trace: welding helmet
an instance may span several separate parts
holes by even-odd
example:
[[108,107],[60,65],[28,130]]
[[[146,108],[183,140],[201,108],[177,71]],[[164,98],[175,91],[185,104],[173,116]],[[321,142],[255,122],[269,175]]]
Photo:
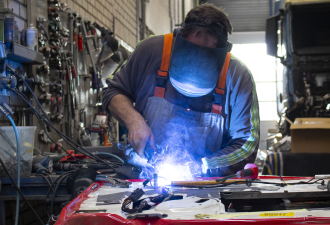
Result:
[[178,32],[173,32],[174,37],[171,54],[171,61],[169,71],[169,78],[171,83],[175,88],[178,91],[182,94],[188,97],[199,97],[208,94],[215,88],[227,55],[228,46],[221,48],[211,48],[198,45],[187,40],[181,36]]

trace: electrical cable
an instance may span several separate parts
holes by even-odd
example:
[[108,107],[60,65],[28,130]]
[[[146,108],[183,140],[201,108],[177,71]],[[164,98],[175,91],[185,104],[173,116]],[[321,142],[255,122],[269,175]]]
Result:
[[96,155],[107,155],[112,157],[116,159],[122,163],[124,164],[124,160],[119,157],[118,156],[111,153],[105,152],[97,152],[93,154]]
[[37,155],[41,155],[42,154],[40,150],[35,147],[33,147],[33,150],[36,150],[40,153]]
[[[17,185],[19,189],[20,187],[20,169],[21,171],[20,164],[20,157],[21,153],[20,152],[19,137],[18,132],[16,126],[14,122],[8,113],[6,116],[9,120],[13,127],[15,133],[17,145]],[[19,209],[19,205],[20,197],[19,192],[17,192],[16,201],[16,210],[15,221],[15,225],[18,225]]]
[[60,179],[59,180],[55,188],[55,190],[52,197],[51,202],[51,215],[53,215],[53,208],[55,197],[56,199],[57,192],[61,184],[65,178],[71,175],[72,174],[67,174]]
[[15,188],[19,193],[24,201],[26,202],[28,206],[34,214],[38,220],[42,225],[44,225],[44,224],[37,213],[35,211],[31,205],[27,200],[24,195],[18,187],[9,171],[8,170],[1,158],[0,157],[0,162],[3,168],[7,174],[13,184]]
[[[25,101],[31,108],[35,114],[37,119],[38,119],[39,123],[44,131],[45,131],[46,136],[54,143],[56,144],[56,142],[51,138],[46,129],[43,123],[40,118],[40,116],[42,117],[41,115],[36,113],[36,109],[34,108],[26,97],[26,96],[19,92],[13,89],[9,89],[14,92],[24,100],[25,100]],[[72,157],[78,161],[82,161],[82,160],[75,157],[62,147],[63,146],[57,145],[65,152]]]
[[[46,119],[32,106],[30,102],[20,95],[22,93],[12,88],[8,87],[6,88],[13,91],[17,94],[30,106],[32,110],[39,115],[41,119],[47,123],[51,128],[55,130],[57,134],[61,137],[72,147],[76,150],[96,160],[98,160],[104,163],[110,167],[110,168],[114,169],[112,166],[103,160],[89,152],[81,146],[75,142],[73,141],[56,128],[55,128],[53,124]],[[79,147],[80,148],[74,147],[73,144]]]
[[[62,178],[60,177],[66,176],[64,175],[70,174],[76,171],[74,170],[65,172],[62,174],[53,182],[52,183],[48,190],[46,194],[46,197],[45,200],[47,206],[47,201],[51,190],[56,182],[60,179]],[[50,217],[48,210],[46,210],[48,217]]]
[[[10,72],[13,72],[15,76],[16,76],[21,79],[28,89],[38,105],[42,112],[49,122],[50,122],[50,121],[47,115],[43,109],[40,103],[37,98],[34,94],[29,85],[21,75],[19,75],[17,71],[12,68],[11,69],[12,71]],[[8,68],[8,65],[7,66]]]
[[[36,174],[36,176],[40,176],[44,178],[47,182],[49,185],[50,187],[52,185],[52,181],[49,181],[45,175],[41,174]],[[53,192],[55,190],[53,187]],[[48,175],[50,179],[51,180],[50,176]]]
[[[42,128],[45,132],[46,136],[54,143],[57,144],[50,136],[46,130],[45,125],[44,127],[43,123],[39,117],[39,115],[35,114],[37,119],[38,119],[38,121]],[[77,158],[71,154],[61,146],[59,144],[58,147],[60,147],[64,152],[72,157],[78,161],[84,161],[81,159]]]

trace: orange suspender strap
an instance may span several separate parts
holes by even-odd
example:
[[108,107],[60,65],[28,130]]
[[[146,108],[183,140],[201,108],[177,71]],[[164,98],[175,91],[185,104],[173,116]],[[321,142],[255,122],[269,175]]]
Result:
[[165,34],[164,39],[163,49],[161,65],[159,70],[158,71],[157,82],[157,86],[155,87],[154,96],[164,98],[165,90],[165,81],[162,86],[158,81],[162,79],[167,79],[169,66],[170,60],[171,52],[173,37],[173,33],[168,33],[170,34]]
[[[231,57],[231,53],[229,52],[228,52],[222,69],[220,73],[220,74],[217,86],[216,86],[214,95],[215,95],[216,98],[216,95],[224,95],[225,93],[225,89],[227,74],[230,61]],[[218,104],[218,102],[212,105],[212,108],[211,113],[221,114],[222,109],[222,105]]]

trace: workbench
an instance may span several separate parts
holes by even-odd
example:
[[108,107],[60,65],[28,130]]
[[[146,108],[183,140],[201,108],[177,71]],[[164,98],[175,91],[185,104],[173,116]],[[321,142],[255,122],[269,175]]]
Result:
[[[29,177],[21,177],[21,183],[20,188],[23,193],[28,201],[45,201],[47,192],[49,188],[49,184],[47,182],[43,177],[39,176],[32,175]],[[16,190],[12,184],[12,183],[8,177],[1,177],[0,180],[1,185],[0,198],[0,225],[6,225],[5,221],[6,217],[5,212],[5,201],[16,201]],[[57,196],[55,203],[60,203],[64,202],[69,201],[71,196],[67,193],[66,184],[66,179],[59,188]],[[50,175],[50,176],[53,181],[60,176],[58,175]],[[51,197],[52,191],[50,195]]]
[[[321,183],[278,186],[272,184],[254,183],[249,187],[244,184],[243,186],[232,185],[215,189],[211,188],[204,189],[183,187],[170,187],[175,194],[181,195],[183,199],[179,199],[163,202],[140,213],[131,214],[125,213],[121,210],[121,203],[131,192],[137,188],[143,188],[145,193],[142,198],[150,197],[155,195],[155,190],[151,187],[143,187],[142,182],[145,180],[130,180],[133,182],[130,188],[123,188],[113,187],[106,183],[97,182],[93,184],[77,197],[63,209],[55,225],[80,224],[150,224],[215,224],[221,222],[225,224],[239,224],[249,222],[260,224],[270,223],[273,224],[304,224],[313,223],[330,224],[330,209],[329,205],[330,193],[326,188],[326,183],[320,186]],[[272,210],[267,211],[264,209],[273,207],[267,206],[263,209],[257,210],[240,208],[240,202],[255,200],[261,199],[266,196],[266,205],[269,200],[283,199],[283,204],[278,205],[278,210],[275,206]],[[260,176],[257,180],[261,182],[284,183],[290,184],[302,181],[308,182],[312,177],[285,177],[283,181],[277,176]],[[297,200],[304,201],[305,206],[299,207],[300,202],[289,201],[296,197]],[[310,199],[324,200],[325,204],[317,204]],[[230,202],[234,202],[236,210],[230,210],[231,206]],[[271,205],[272,201],[267,204]]]

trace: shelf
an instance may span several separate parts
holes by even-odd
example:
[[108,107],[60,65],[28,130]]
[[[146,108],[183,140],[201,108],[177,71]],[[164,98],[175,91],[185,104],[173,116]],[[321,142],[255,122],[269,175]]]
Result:
[[27,64],[42,64],[43,62],[43,54],[27,48],[27,47],[17,44],[18,43],[13,43],[12,49],[11,53],[8,53],[7,55],[7,59],[17,62]]

